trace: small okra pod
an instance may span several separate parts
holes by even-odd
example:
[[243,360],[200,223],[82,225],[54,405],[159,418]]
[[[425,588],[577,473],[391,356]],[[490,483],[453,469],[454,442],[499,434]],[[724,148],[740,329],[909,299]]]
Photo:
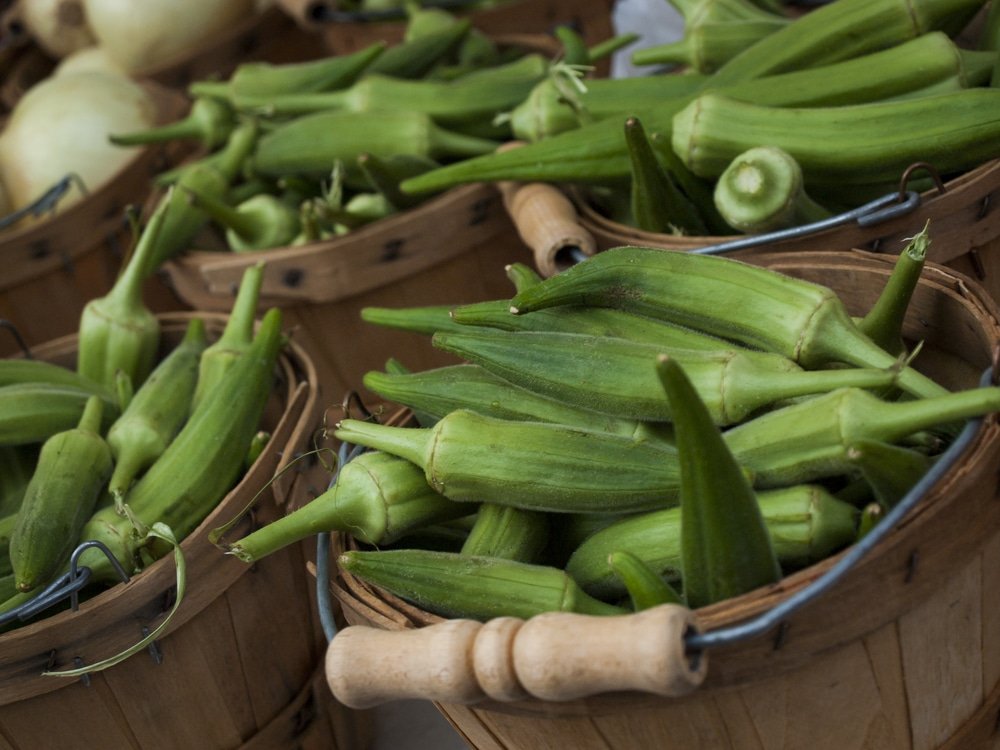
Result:
[[902,338],[903,324],[907,310],[922,273],[930,241],[927,223],[922,230],[910,240],[897,258],[890,277],[875,303],[865,316],[858,323],[859,329],[887,351],[898,355],[904,352],[906,348]]
[[[16,526],[18,513],[15,511],[0,517],[0,576],[6,576],[12,574],[13,570],[9,553],[11,537]],[[4,597],[0,597],[0,602]]]
[[672,406],[664,398],[655,365],[659,353],[668,353],[681,364],[716,425],[738,424],[755,412],[785,399],[828,391],[838,387],[888,388],[895,383],[896,371],[870,368],[849,368],[806,371],[783,355],[731,348],[706,351],[638,343],[616,338],[568,333],[516,332],[482,329],[467,333],[438,332],[431,338],[436,347],[471,361],[510,383],[558,402],[626,419],[653,421],[672,421]]
[[858,524],[857,541],[863,538],[870,533],[886,514],[886,510],[882,504],[878,502],[874,502],[867,505],[861,510]]
[[507,265],[504,270],[508,278],[514,286],[515,292],[541,282],[543,277],[532,267],[522,262],[515,262]]
[[630,202],[633,221],[638,228],[652,232],[706,236],[707,228],[696,205],[683,192],[670,173],[661,166],[639,118],[631,116],[625,120],[624,131],[631,168]]
[[193,207],[205,213],[217,224],[223,227],[227,245],[233,252],[244,252],[288,246],[299,233],[301,226],[298,209],[287,204],[279,197],[269,193],[263,193],[252,196],[234,206],[208,193],[202,193],[193,188],[184,186]]
[[129,133],[110,135],[109,140],[116,145],[127,146],[166,142],[178,140],[196,140],[206,149],[213,149],[226,141],[236,124],[235,114],[231,106],[221,99],[210,97],[196,97],[188,114],[180,120],[146,130]]
[[422,78],[436,65],[459,47],[472,28],[471,23],[468,19],[461,19],[432,32],[421,34],[389,47],[364,70],[365,74],[378,74],[403,78]]
[[225,378],[225,373],[232,367],[233,363],[253,347],[254,335],[254,326],[263,278],[264,263],[258,263],[247,267],[243,274],[238,292],[221,337],[204,349],[199,359],[199,367],[195,391],[191,401],[192,413],[201,404],[218,383]]
[[335,434],[336,439],[397,454],[421,466],[430,485],[447,497],[460,502],[491,502],[529,509],[559,512],[601,512],[634,511],[671,506],[677,503],[679,478],[676,451],[663,441],[642,439],[549,423],[502,420],[460,409],[450,412],[431,428],[394,427],[350,419],[341,420]]
[[134,479],[161,455],[188,417],[197,379],[200,357],[206,345],[205,329],[201,319],[195,318],[189,323],[184,338],[156,367],[136,393],[128,406],[108,430],[106,439],[115,460],[114,470],[109,481],[108,489],[120,509],[126,492]]
[[591,409],[574,406],[517,386],[477,365],[459,364],[410,373],[394,374],[371,371],[364,375],[363,383],[366,388],[388,400],[415,410],[435,422],[457,409],[468,409],[490,416],[507,420],[548,422],[630,436],[634,435],[639,427],[636,421],[599,413]]
[[103,404],[99,396],[90,396],[77,427],[52,436],[43,444],[35,471],[27,488],[10,541],[10,555],[18,591],[26,592],[46,583],[65,565],[78,542],[80,530],[93,511],[114,465],[111,450],[100,434]]
[[565,611],[599,615],[625,614],[627,610],[600,601],[589,596],[563,571],[557,568],[494,558],[412,549],[377,551],[348,550],[338,557],[338,566],[368,583],[378,586],[427,610],[447,617],[483,620],[504,616],[527,618],[544,612]]
[[452,305],[433,305],[404,308],[370,307],[363,308],[360,312],[361,319],[367,322],[385,327],[427,335],[431,335],[439,330],[461,330],[461,326],[452,320],[450,314]]
[[160,330],[158,319],[146,306],[143,300],[143,283],[151,266],[159,236],[164,229],[169,198],[165,198],[156,208],[140,235],[123,271],[105,296],[93,299],[85,306],[80,318],[77,360],[77,373],[110,389],[114,389],[118,370],[124,371],[130,378],[134,388],[138,388],[152,370],[159,344]]
[[772,487],[803,482],[850,472],[856,468],[849,456],[850,447],[863,439],[898,444],[912,434],[931,429],[950,429],[956,422],[989,414],[1000,409],[1000,388],[990,386],[968,389],[933,397],[903,401],[885,401],[863,390],[852,388],[843,388],[768,412],[727,430],[725,434],[726,442],[742,463],[754,473],[756,487]]
[[[604,251],[518,294],[511,300],[511,310],[518,315],[560,305],[589,305],[618,308],[700,330],[751,347],[782,354],[810,370],[834,362],[842,362],[859,367],[887,369],[897,366],[896,357],[884,351],[859,330],[836,293],[827,287],[731,258],[639,247],[619,247]],[[908,393],[921,397],[944,394],[946,389],[909,366],[899,370],[897,384]]]
[[674,357],[662,356],[656,361],[656,370],[671,408],[680,474],[681,538],[681,565],[684,597],[690,607],[700,607],[738,595],[781,579],[781,569],[750,481],[732,453],[681,365]]
[[528,563],[534,563],[538,561],[547,543],[549,530],[548,515],[544,513],[488,503],[479,506],[475,521],[461,550],[463,555],[492,557]]
[[936,458],[911,449],[875,440],[863,439],[855,442],[847,448],[847,458],[859,469],[862,476],[869,484],[877,501],[887,511],[898,503],[928,471],[934,464]]
[[430,488],[420,468],[402,458],[378,451],[369,451],[361,454],[343,466],[333,486],[303,506],[256,530],[230,545],[228,552],[243,562],[252,563],[286,546],[321,533],[336,531],[348,533],[366,544],[381,545],[391,544],[414,530],[468,514],[469,507],[449,500]]
[[736,21],[707,19],[699,23],[685,27],[682,38],[672,42],[651,46],[635,52],[632,56],[632,63],[637,66],[658,65],[680,65],[702,74],[710,74],[751,45],[787,25],[789,18],[773,15],[769,18]]
[[[627,550],[641,559],[660,575],[673,584],[680,584],[681,574],[680,535],[682,508],[676,507],[622,517],[598,529],[579,542],[565,564],[565,569],[588,593],[604,600],[625,595],[626,589],[607,566],[607,556],[618,550]],[[778,560],[784,569],[793,570],[823,559],[854,540],[858,521],[858,509],[848,502],[839,499],[819,485],[810,484],[756,492],[757,501]]]
[[607,563],[609,568],[621,581],[628,593],[635,611],[640,611],[666,603],[685,604],[684,599],[665,578],[652,569],[650,565],[634,554],[625,550],[618,550],[608,555]]
[[244,468],[248,471],[262,454],[271,438],[271,432],[264,430],[260,430],[254,436],[248,449],[247,455],[244,462]]

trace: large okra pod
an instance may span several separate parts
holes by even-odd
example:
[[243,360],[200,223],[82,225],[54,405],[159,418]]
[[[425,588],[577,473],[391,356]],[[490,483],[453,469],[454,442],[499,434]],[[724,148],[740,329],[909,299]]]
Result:
[[848,385],[867,388],[889,388],[897,375],[892,369],[848,368],[806,371],[783,355],[733,348],[704,351],[636,343],[621,339],[566,333],[483,331],[467,333],[437,333],[432,340],[436,347],[470,360],[511,383],[551,399],[621,418],[654,421],[672,421],[672,407],[664,398],[655,365],[659,354],[668,353],[682,365],[716,425],[737,424],[758,410],[788,398],[824,392]]
[[565,611],[599,615],[624,614],[626,610],[594,599],[581,590],[565,572],[556,568],[493,558],[412,549],[370,552],[353,550],[341,554],[336,561],[340,567],[355,576],[416,604],[422,608],[446,617],[484,620],[502,616],[528,618],[544,612]]
[[469,507],[446,499],[429,486],[420,468],[405,459],[379,451],[368,451],[353,459],[342,467],[334,485],[302,507],[252,532],[229,546],[228,552],[244,562],[254,562],[288,545],[321,533],[336,531],[348,533],[366,544],[387,545],[422,527],[467,515]]
[[[928,161],[942,174],[968,169],[1000,155],[1000,91],[990,88],[973,88],[924,97],[832,107],[778,107],[752,104],[712,92],[701,95],[673,118],[672,145],[675,152],[700,177],[718,177],[739,154],[762,143],[778,147],[789,153],[802,168],[806,185],[837,183],[870,183],[896,179],[913,162]],[[849,141],[842,140],[849,133]]]
[[385,399],[410,408],[435,421],[458,409],[469,409],[492,417],[509,420],[547,422],[632,436],[640,428],[636,421],[573,406],[562,401],[542,396],[531,390],[519,387],[479,366],[471,364],[458,364],[411,373],[394,374],[371,371],[364,375],[363,383],[366,388]]
[[196,383],[200,356],[206,345],[204,323],[196,318],[191,321],[182,340],[156,367],[132,398],[127,407],[109,429],[106,439],[115,460],[114,470],[107,487],[115,501],[120,504],[133,479],[149,466],[161,455],[187,418]]
[[850,447],[860,440],[873,440],[898,444],[909,436],[925,430],[947,429],[957,421],[986,415],[1000,409],[1000,387],[981,387],[914,400],[884,401],[862,389],[844,388],[772,411],[729,429],[725,434],[727,443],[743,464],[754,473],[756,487],[772,487],[809,481],[851,471],[855,468],[849,457]]
[[[859,510],[850,504],[836,498],[821,486],[812,484],[756,492],[757,501],[779,562],[786,570],[802,567],[825,557],[854,540]],[[679,584],[681,577],[681,556],[680,549],[681,507],[627,516],[592,533],[574,550],[564,568],[591,595],[604,599],[611,599],[625,594],[625,588],[607,565],[608,555],[621,548],[636,555],[669,581]]]
[[68,560],[78,541],[78,534],[92,512],[112,470],[113,462],[110,448],[100,435],[103,405],[100,397],[91,395],[78,425],[74,428],[54,435],[43,444],[35,471],[28,485],[10,541],[10,556],[18,591],[30,591],[48,582]]
[[684,598],[690,607],[700,607],[738,595],[781,579],[781,570],[750,481],[732,453],[679,362],[673,357],[661,356],[656,363],[656,371],[670,405],[674,426],[680,477],[681,534],[680,549]]
[[[181,430],[164,452],[131,488],[124,498],[130,510],[128,518],[121,517],[112,506],[100,509],[90,518],[80,535],[80,540],[102,540],[128,571],[137,568],[136,554],[142,543],[142,528],[160,522],[168,526],[178,538],[183,538],[214,508],[237,479],[273,387],[274,367],[283,344],[280,309],[271,309],[264,315],[252,347],[232,365],[211,396],[195,409]],[[92,568],[95,580],[114,580],[116,575],[102,553],[87,549],[80,562]],[[133,524],[140,525],[139,534]]]
[[[71,429],[80,421],[88,400],[93,394],[88,390],[45,383],[22,383],[0,387],[0,446],[15,446],[42,442],[56,433]],[[104,428],[108,426],[118,414],[117,402],[109,396],[103,399]]]
[[[692,328],[791,358],[808,370],[833,362],[842,362],[861,367],[892,368],[897,360],[860,332],[835,292],[829,288],[730,258],[636,247],[620,247],[604,251],[514,296],[510,309],[518,314],[560,305],[592,305],[625,309]],[[917,396],[940,395],[945,389],[909,366],[898,371],[898,386]]]
[[350,419],[342,420],[335,434],[336,439],[396,454],[422,466],[430,486],[453,500],[465,502],[491,502],[529,509],[562,512],[625,512],[676,505],[679,476],[675,449],[659,440],[640,439],[540,422],[518,422],[491,418],[466,410],[455,410],[431,428],[394,427]]

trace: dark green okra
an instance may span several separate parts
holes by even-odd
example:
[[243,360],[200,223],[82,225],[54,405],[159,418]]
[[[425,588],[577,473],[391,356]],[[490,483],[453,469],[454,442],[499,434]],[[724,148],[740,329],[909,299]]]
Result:
[[565,572],[557,568],[494,558],[412,549],[369,551],[352,550],[342,553],[337,560],[338,566],[352,575],[414,603],[424,609],[447,617],[485,620],[501,616],[527,618],[549,611],[565,611],[597,615],[624,614],[627,610],[597,600],[584,593]]
[[607,565],[626,589],[635,611],[640,611],[663,604],[685,604],[684,599],[665,578],[656,572],[650,565],[634,554],[625,550],[619,550],[608,554]]

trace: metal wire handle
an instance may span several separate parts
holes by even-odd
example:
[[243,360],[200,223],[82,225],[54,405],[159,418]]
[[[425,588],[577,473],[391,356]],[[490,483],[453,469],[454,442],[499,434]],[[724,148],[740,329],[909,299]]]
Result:
[[87,191],[86,187],[79,176],[75,174],[68,174],[44,192],[41,196],[31,203],[0,218],[0,230],[5,229],[29,215],[39,216],[46,212],[55,210],[58,203],[74,184],[86,195]]

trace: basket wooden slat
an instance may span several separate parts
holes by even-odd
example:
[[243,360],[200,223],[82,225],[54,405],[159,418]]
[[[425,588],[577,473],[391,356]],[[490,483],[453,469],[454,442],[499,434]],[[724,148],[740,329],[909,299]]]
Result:
[[[1000,444],[1000,426],[994,416],[986,419],[960,461],[933,487],[918,507],[832,589],[788,617],[782,628],[766,636],[711,650],[706,683],[687,697],[668,699],[637,693],[612,693],[564,702],[528,701],[466,705],[439,704],[441,711],[472,746],[480,750],[514,750],[557,747],[770,750],[928,750],[963,747],[962,741],[991,734],[1000,698],[1000,620],[996,607],[1000,548],[1000,504],[996,503]],[[933,263],[928,266],[907,319],[906,336],[926,343],[915,365],[928,373],[945,373],[953,387],[972,387],[990,364],[1000,336],[999,309],[984,288],[968,277]],[[855,315],[870,305],[890,270],[893,259],[860,251],[793,253],[760,253],[748,259],[793,275],[821,281],[838,292]],[[341,572],[331,586],[348,622],[392,629],[418,627],[442,620]],[[808,586],[840,559],[843,553],[788,576],[777,584],[696,611],[699,623],[707,631],[742,622]],[[335,537],[334,554],[344,540]]]

